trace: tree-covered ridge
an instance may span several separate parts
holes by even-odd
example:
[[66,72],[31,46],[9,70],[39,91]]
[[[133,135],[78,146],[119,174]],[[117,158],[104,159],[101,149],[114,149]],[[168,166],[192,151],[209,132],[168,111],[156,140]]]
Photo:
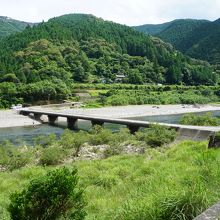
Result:
[[187,46],[184,44],[183,43],[184,40],[188,38],[188,36],[192,34],[197,28],[199,28],[205,24],[206,25],[207,25],[212,22],[204,20],[182,19],[181,20],[177,20],[173,22],[170,26],[163,31],[157,34],[158,37],[162,39],[166,42],[168,42],[175,46],[177,49],[184,52],[184,50]]
[[187,19],[183,20],[177,20],[167,23],[156,25],[145,25],[134,28],[141,32],[154,35],[160,38],[166,42],[170,43],[177,49],[189,56],[197,59],[206,60],[213,64],[220,64],[220,45],[219,41],[220,33],[220,24],[219,19],[213,22],[208,21],[204,20],[198,20]]
[[118,82],[136,84],[152,83],[175,84],[197,85],[201,84],[208,85],[215,85],[218,81],[218,75],[213,67],[206,62],[190,59],[174,49],[171,45],[164,42],[158,38],[153,37],[140,33],[129,27],[102,20],[90,15],[72,14],[74,15],[67,15],[52,19],[45,23],[42,23],[37,26],[26,28],[23,32],[12,35],[0,41],[0,106],[7,107],[22,100],[26,102],[31,102],[43,100],[59,100],[67,98],[71,95],[71,86],[73,82],[94,83],[111,83]]
[[[212,84],[216,82],[216,77],[212,69],[209,64],[189,59],[173,49],[170,45],[165,43],[158,39],[140,33],[126,26],[102,20],[90,15],[73,14],[63,16],[49,20],[49,22],[40,24],[32,28],[28,28],[21,33],[11,36],[0,42],[0,49],[2,52],[0,56],[1,78],[8,74],[14,73],[20,82],[30,82],[48,79],[48,72],[46,68],[56,67],[61,74],[64,71],[70,73],[73,80],[85,82],[89,76],[95,75],[108,81],[109,79],[113,80],[117,74],[123,73],[127,76],[127,80],[132,83],[160,82],[169,83],[178,83],[195,84],[192,75],[199,75],[205,67],[206,74],[211,75],[208,82],[202,81],[201,83]],[[40,51],[32,44],[38,44],[43,38],[52,44],[46,48],[40,44]],[[48,56],[45,61],[45,52]],[[36,76],[36,72],[42,76]],[[35,77],[35,80],[29,78]],[[197,79],[196,83],[200,83]],[[53,63],[58,62],[58,64]]]
[[138,26],[134,26],[134,30],[135,29],[140,32],[147,34],[160,36],[160,34],[162,39],[163,35],[165,37],[164,41],[167,37],[168,38],[167,41],[171,43],[173,43],[169,41],[171,36],[170,35],[173,29],[179,29],[175,31],[178,31],[183,32],[184,35],[192,30],[196,28],[202,24],[208,23],[212,23],[210,21],[206,20],[187,19],[178,19],[160,24],[147,24]]
[[162,32],[163,31],[171,25],[172,25],[173,22],[176,22],[174,21],[170,21],[172,22],[168,22],[160,24],[146,24],[138,26],[133,26],[134,29],[140,32],[151,35],[155,35]]
[[194,57],[200,59],[206,60],[213,64],[220,64],[220,41],[219,43],[220,35],[220,23],[218,22],[212,22],[211,25],[205,26],[205,25],[196,30],[190,35],[188,40],[187,40],[189,43],[189,47],[187,47],[186,54],[192,57]]
[[1,16],[0,17],[0,38],[2,38],[8,36],[17,32],[20,32],[24,30],[28,25],[33,26],[33,24],[31,23],[15,20],[7,17]]

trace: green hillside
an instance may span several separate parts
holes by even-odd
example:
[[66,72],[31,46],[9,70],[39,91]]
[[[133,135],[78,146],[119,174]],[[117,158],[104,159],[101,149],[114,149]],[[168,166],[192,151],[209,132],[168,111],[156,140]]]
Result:
[[8,36],[17,32],[20,32],[24,30],[28,25],[33,26],[33,24],[31,23],[15,20],[7,17],[1,16],[0,17],[0,38],[2,38]]
[[160,24],[148,24],[134,27],[136,30],[143,33],[157,36],[166,41],[170,43],[175,44],[176,40],[177,41],[177,43],[179,38],[183,38],[189,33],[193,30],[200,26],[200,25],[212,22],[205,20],[185,19],[177,19],[170,22],[168,22]]
[[[177,49],[183,52],[184,52],[187,47],[187,44],[189,37],[193,35],[194,31],[204,25],[209,25],[210,22],[205,20],[198,20],[188,19],[184,19],[182,20],[177,20],[173,22],[170,26],[161,32],[157,34],[158,37],[162,39],[166,42],[168,42],[175,46]],[[184,41],[185,43],[185,44],[183,43]]]
[[219,41],[220,33],[220,19],[213,22],[202,20],[184,19],[180,19],[182,20],[177,20],[170,22],[162,24],[154,25],[144,25],[134,28],[137,30],[144,33],[149,34],[155,35],[155,36],[160,38],[166,42],[170,43],[177,49],[189,56],[197,59],[206,60],[213,64],[220,64],[220,45]]
[[138,31],[146,34],[155,35],[159,33],[160,33],[165,30],[172,25],[175,21],[170,21],[172,22],[168,22],[161,24],[147,24],[139,26],[134,26],[133,28]]
[[212,23],[208,25],[204,25],[194,31],[183,43],[187,42],[186,53],[187,55],[200,59],[206,60],[213,64],[220,64],[220,41],[219,43],[220,35],[220,22],[216,21],[218,22],[212,22]]
[[[68,93],[68,89],[72,82],[81,82],[90,83],[103,82],[112,83],[117,81],[117,75],[125,75],[123,82],[135,84],[152,83],[181,84],[194,85],[202,84],[209,85],[215,85],[218,77],[214,70],[208,63],[191,59],[174,50],[170,44],[165,43],[157,38],[146,35],[126,26],[102,20],[91,15],[75,14],[71,14],[51,19],[47,22],[31,27],[26,28],[23,32],[12,35],[0,41],[0,92],[5,93],[10,86],[10,91],[14,91],[14,96],[22,98],[29,97],[34,97],[35,100],[48,98],[48,88],[51,92],[50,98],[54,99],[59,98],[64,98]],[[2,96],[2,100],[9,100],[13,95],[9,97]]]

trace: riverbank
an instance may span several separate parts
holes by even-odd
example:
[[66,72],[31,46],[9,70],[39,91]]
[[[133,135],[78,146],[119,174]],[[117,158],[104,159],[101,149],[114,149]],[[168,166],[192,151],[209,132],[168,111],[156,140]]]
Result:
[[33,126],[41,124],[41,123],[28,117],[21,115],[18,114],[16,110],[4,110],[0,111],[0,128],[16,127],[25,126]]
[[[167,115],[177,114],[202,112],[209,111],[215,111],[220,110],[220,105],[180,105],[140,105],[136,106],[135,105],[131,106],[119,106],[113,107],[95,108],[91,109],[77,108],[72,109],[62,108],[43,108],[39,106],[34,107],[30,108],[38,110],[41,109],[45,111],[56,111],[64,113],[75,114],[82,114],[94,116],[98,116],[118,118],[136,117],[141,116]],[[4,110],[0,112],[0,128],[12,127],[23,126],[31,126],[38,125],[41,123],[28,117],[20,115],[14,110]],[[66,119],[60,117],[59,121],[65,121]]]

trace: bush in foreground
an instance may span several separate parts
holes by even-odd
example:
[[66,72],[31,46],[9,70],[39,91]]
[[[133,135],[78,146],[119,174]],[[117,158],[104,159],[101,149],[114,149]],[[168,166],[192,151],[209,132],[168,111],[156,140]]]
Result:
[[75,169],[71,171],[66,168],[62,168],[50,172],[46,175],[33,180],[30,183],[23,191],[14,193],[11,196],[11,202],[8,209],[13,220],[35,220],[39,219],[42,220],[57,219],[61,217],[65,218],[69,217],[70,219],[83,220],[86,214],[84,210],[85,202],[83,199],[83,191],[78,187],[78,183],[77,170]]
[[214,117],[213,117],[211,113],[207,113],[202,115],[197,115],[190,113],[192,114],[186,114],[181,118],[180,123],[185,125],[189,125],[204,126],[218,126],[220,122],[218,118]]
[[174,141],[177,135],[177,132],[173,129],[169,129],[163,126],[159,125],[151,125],[150,128],[145,129],[143,133],[142,131],[136,133],[136,136],[137,140],[142,141],[143,141],[147,144],[152,147],[160,147],[166,144],[168,144]]

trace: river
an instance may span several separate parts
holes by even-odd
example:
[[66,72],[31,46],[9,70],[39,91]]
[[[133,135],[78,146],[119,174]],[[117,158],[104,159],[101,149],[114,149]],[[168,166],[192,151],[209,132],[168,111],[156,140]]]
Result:
[[[25,143],[31,145],[34,143],[34,138],[35,138],[42,135],[57,134],[55,135],[60,136],[67,127],[65,122],[61,122],[63,123],[59,123],[55,126],[51,126],[47,124],[43,124],[38,126],[33,127],[33,126],[20,127],[6,128],[1,128],[0,131],[0,142],[8,140],[12,142],[17,145],[19,145]],[[178,124],[183,114],[177,114],[175,115],[171,115],[149,116],[129,118],[130,119],[145,121],[156,122],[161,122],[165,123]],[[88,121],[79,121],[78,124],[78,128],[82,130],[87,130],[91,129],[91,123]],[[113,131],[126,126],[123,126],[111,124],[106,123],[104,126],[106,128],[113,130]],[[213,116],[215,116],[220,117],[220,111],[214,111],[212,112]],[[194,113],[197,114],[204,114],[204,112],[202,113]]]

